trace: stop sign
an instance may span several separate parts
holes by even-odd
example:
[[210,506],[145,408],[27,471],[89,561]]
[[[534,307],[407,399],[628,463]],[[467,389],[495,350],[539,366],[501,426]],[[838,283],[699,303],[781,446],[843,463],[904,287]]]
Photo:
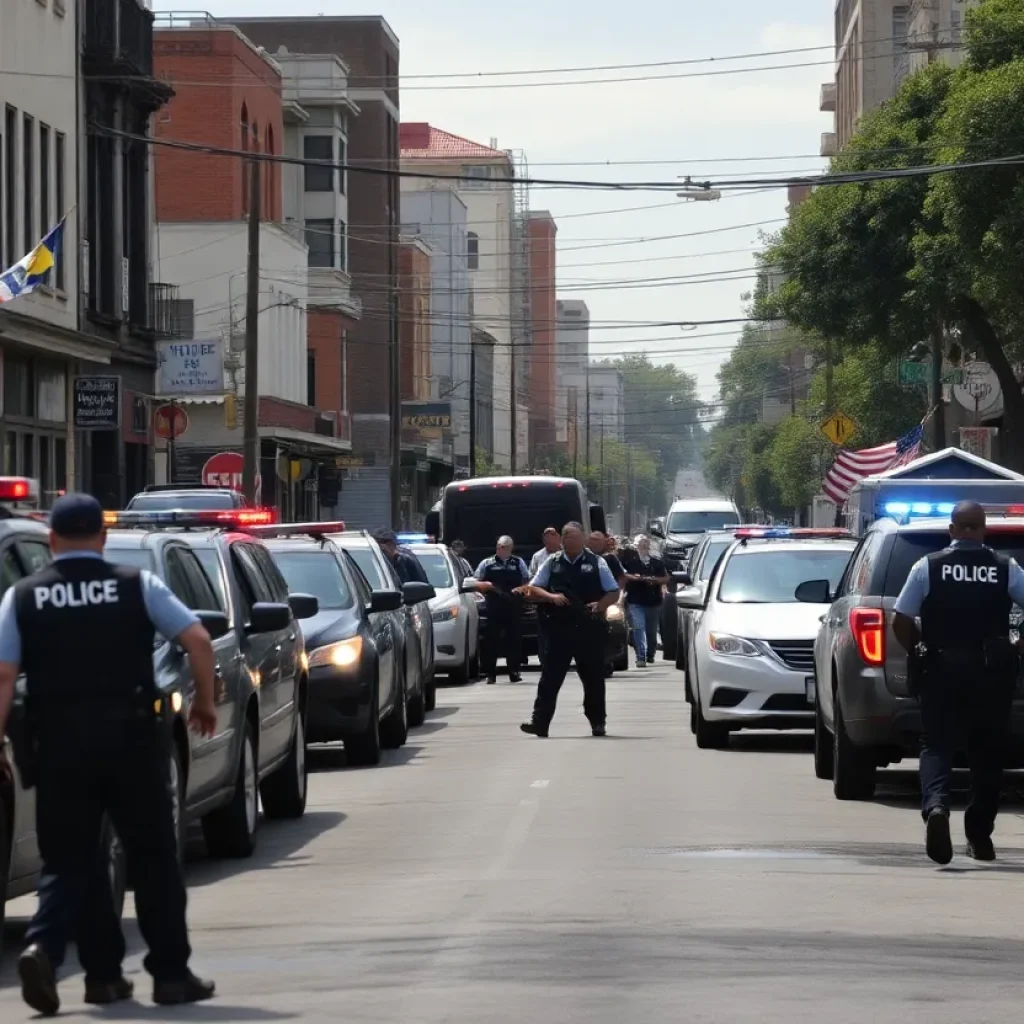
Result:
[[220,487],[225,487],[241,492],[243,488],[243,456],[235,452],[221,452],[211,457],[204,465],[202,471],[202,483],[207,486]]

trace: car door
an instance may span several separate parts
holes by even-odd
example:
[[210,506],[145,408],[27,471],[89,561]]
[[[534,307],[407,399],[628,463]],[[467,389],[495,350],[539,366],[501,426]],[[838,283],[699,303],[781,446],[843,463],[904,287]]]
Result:
[[[459,599],[462,613],[466,618],[468,625],[468,656],[471,660],[477,656],[479,637],[479,616],[477,602],[472,593],[463,593],[459,592]],[[457,589],[461,587],[468,575],[460,560],[448,551],[446,555],[455,585]]]
[[[395,616],[393,612],[370,612],[365,612],[368,628],[378,656],[379,685],[378,712],[386,706],[395,685],[395,675],[397,664],[397,634]],[[347,552],[343,552],[344,559],[352,581],[357,600],[362,608],[366,609],[371,599],[371,586],[361,570]]]
[[[392,701],[399,668],[405,656],[405,649],[407,622],[407,609],[403,606],[396,611],[376,614],[388,617],[391,626],[392,640],[389,656],[390,663],[386,672],[382,664],[379,682],[379,700],[381,709],[390,705]],[[377,560],[372,549],[367,547],[349,549],[348,553],[370,590],[381,590],[394,589],[394,585],[386,574],[384,566]]]

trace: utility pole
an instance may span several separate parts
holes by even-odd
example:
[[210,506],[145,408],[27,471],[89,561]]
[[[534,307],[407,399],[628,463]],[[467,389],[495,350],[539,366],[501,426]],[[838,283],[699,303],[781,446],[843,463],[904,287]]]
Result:
[[469,470],[471,478],[475,478],[477,465],[476,456],[476,344],[471,335],[470,364],[469,422]]
[[932,333],[931,370],[931,396],[933,415],[933,444],[936,451],[944,449],[946,433],[945,426],[945,414],[942,393],[942,367],[944,343],[944,331],[943,324],[940,318],[935,318]]
[[632,469],[632,457],[631,446],[627,445],[626,450],[626,471],[624,511],[623,517],[624,532],[627,536],[632,534],[633,509],[631,499]]
[[401,397],[400,338],[398,318],[398,298],[393,277],[390,286],[390,364],[389,368],[390,402],[390,441],[391,465],[390,469],[391,515],[392,528],[399,528],[401,519]]
[[510,431],[511,435],[510,448],[510,474],[514,476],[517,471],[517,417],[518,393],[516,376],[515,340],[513,335],[512,342],[510,346]]
[[258,367],[259,358],[258,335],[260,263],[260,238],[261,162],[254,158],[249,167],[248,253],[246,287],[245,362],[243,439],[243,491],[246,499],[253,504],[257,503],[257,480],[259,473],[258,406],[259,402]]

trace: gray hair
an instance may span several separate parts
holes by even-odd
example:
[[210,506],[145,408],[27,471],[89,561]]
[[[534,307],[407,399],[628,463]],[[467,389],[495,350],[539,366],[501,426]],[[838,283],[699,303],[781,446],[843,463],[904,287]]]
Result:
[[642,542],[651,543],[649,538],[646,534],[640,533],[633,538],[633,543],[638,546]]
[[561,533],[564,538],[567,530],[575,529],[583,533],[584,531],[582,524],[577,521],[569,521],[563,527]]
[[514,547],[514,541],[512,537],[507,535],[502,535],[497,542],[497,546],[502,547],[500,546]]

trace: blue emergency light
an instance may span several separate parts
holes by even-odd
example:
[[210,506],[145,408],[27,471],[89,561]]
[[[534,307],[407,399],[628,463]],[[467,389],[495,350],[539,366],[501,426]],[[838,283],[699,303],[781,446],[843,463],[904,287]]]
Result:
[[948,502],[937,503],[923,502],[891,501],[884,504],[883,511],[887,515],[899,518],[910,516],[944,516],[951,515],[956,503]]
[[772,527],[742,527],[735,531],[735,537],[740,540],[753,539],[773,539],[778,538],[801,539],[829,539],[848,538],[852,535],[848,530],[837,528]]
[[396,535],[398,544],[429,543],[430,539],[429,535],[422,533],[400,533]]

